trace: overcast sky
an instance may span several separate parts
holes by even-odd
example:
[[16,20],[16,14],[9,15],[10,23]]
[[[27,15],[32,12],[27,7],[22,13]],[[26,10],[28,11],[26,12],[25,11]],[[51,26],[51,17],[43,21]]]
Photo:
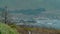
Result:
[[8,8],[12,9],[10,8],[14,9],[18,8],[19,9],[29,9],[32,8],[30,9],[38,8],[42,8],[40,7],[45,8],[48,10],[59,10],[60,8],[60,0],[0,0],[0,7],[4,7],[6,4],[8,7]]

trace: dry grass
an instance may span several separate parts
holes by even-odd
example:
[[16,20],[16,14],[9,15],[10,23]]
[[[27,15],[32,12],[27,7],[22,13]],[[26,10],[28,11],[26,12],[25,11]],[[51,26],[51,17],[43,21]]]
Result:
[[21,28],[17,30],[21,31],[19,32],[23,31],[21,32],[26,32],[27,34],[27,31],[31,31],[32,33],[35,32],[45,34],[45,33],[48,34],[60,34],[60,30],[54,30],[50,29],[38,28]]
[[35,34],[35,33],[38,34],[36,33],[43,34],[60,34],[60,30],[51,29],[39,28],[34,28],[22,27],[13,25],[13,26],[10,27],[16,28],[19,33],[24,34],[28,34],[28,31],[30,31]]

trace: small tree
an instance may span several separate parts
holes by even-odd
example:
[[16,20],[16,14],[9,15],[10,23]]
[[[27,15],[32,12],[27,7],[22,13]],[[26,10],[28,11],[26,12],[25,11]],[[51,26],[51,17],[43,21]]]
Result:
[[5,18],[1,20],[6,24],[8,21],[7,17],[8,19],[8,12],[7,7],[6,5],[2,12],[2,17]]

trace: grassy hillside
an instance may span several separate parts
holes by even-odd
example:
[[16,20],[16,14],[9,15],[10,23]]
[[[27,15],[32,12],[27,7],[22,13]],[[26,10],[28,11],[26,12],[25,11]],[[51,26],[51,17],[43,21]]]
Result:
[[[60,30],[55,30],[55,29],[46,29],[46,28],[29,28],[29,27],[21,27],[21,26],[16,26],[15,24],[11,24],[9,26],[5,24],[0,23],[0,34],[19,34],[20,33],[20,34],[28,34],[28,31],[31,31],[32,33],[37,34],[39,33],[40,34],[41,33],[41,34],[60,34]],[[17,32],[17,31],[19,31]],[[18,33],[18,32],[20,32]]]
[[15,28],[10,28],[8,25],[0,23],[0,34],[19,34]]

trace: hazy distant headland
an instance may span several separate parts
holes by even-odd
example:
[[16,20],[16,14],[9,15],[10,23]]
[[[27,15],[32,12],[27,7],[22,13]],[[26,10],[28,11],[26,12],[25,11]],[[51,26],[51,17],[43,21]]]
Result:
[[[8,11],[7,9],[8,13],[7,12],[8,16],[8,20],[12,22],[17,24],[18,25],[24,25],[22,24],[29,25],[35,27],[42,27],[47,28],[45,27],[50,28],[60,29],[59,26],[60,26],[59,24],[60,20],[59,22],[60,18],[59,16],[60,16],[58,13],[60,12],[58,11],[59,12],[53,11],[54,12],[48,11],[44,8],[32,9],[25,9],[27,10],[23,9],[17,10],[18,9],[13,10],[9,10],[7,7]],[[0,21],[3,19],[5,18],[1,16],[5,13],[3,13],[5,10],[5,8],[0,8]],[[48,26],[47,27],[47,25],[48,25]],[[56,26],[56,27],[55,28],[55,26]]]

